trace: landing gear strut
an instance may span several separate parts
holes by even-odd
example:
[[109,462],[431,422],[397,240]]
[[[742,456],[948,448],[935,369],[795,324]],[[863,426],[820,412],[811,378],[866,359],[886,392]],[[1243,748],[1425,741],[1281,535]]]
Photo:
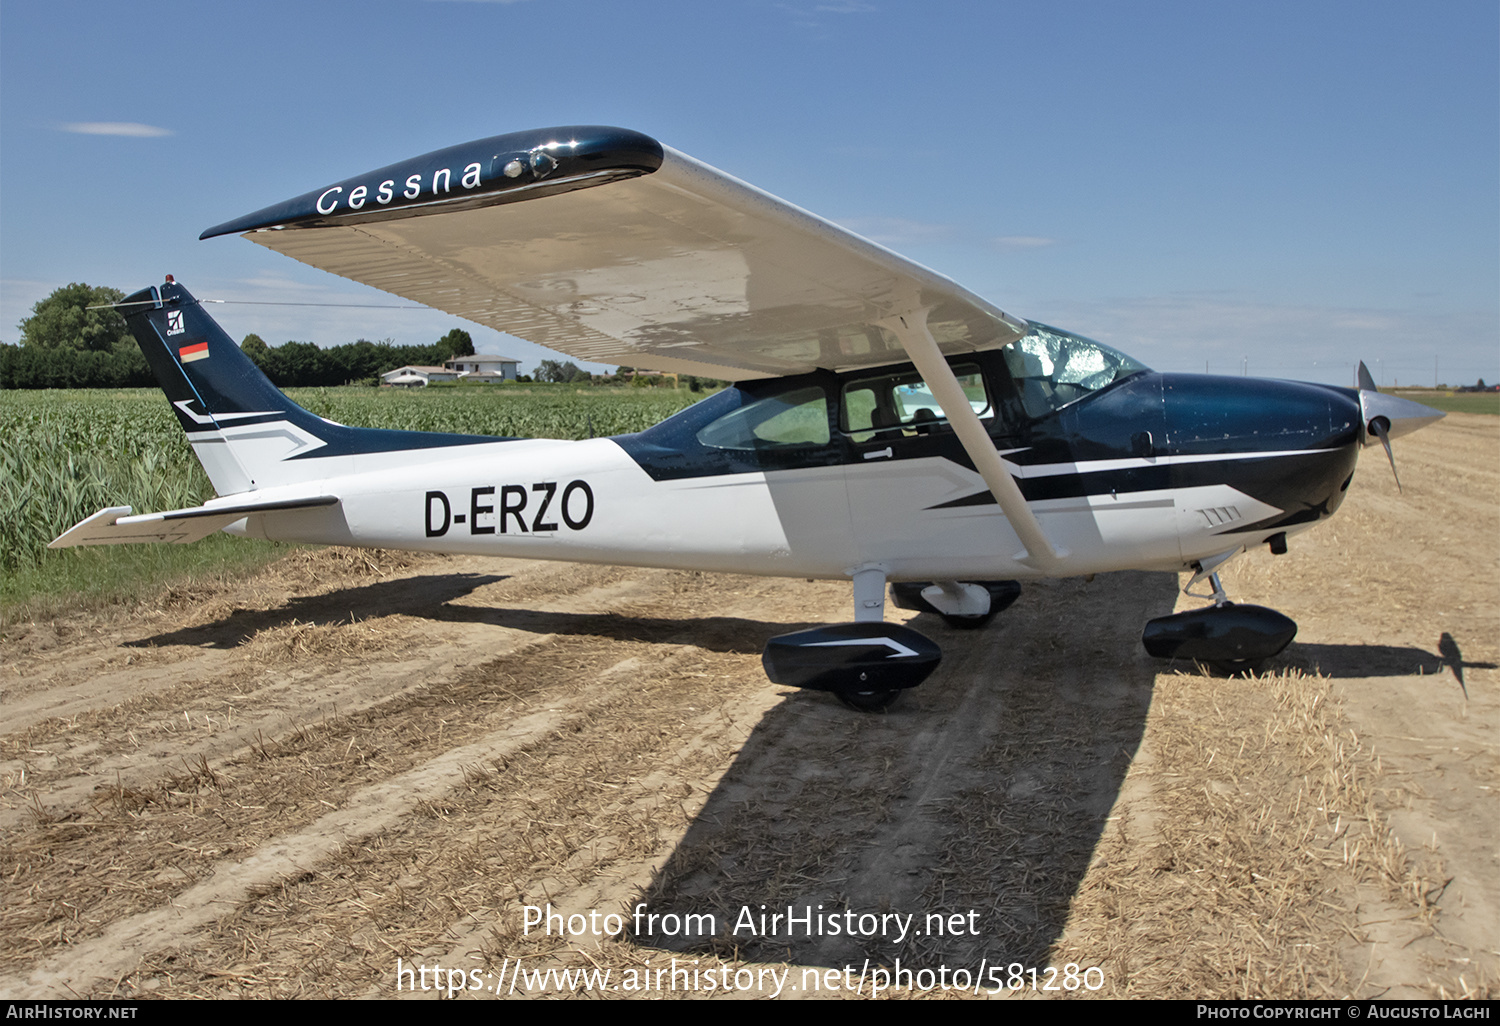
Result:
[[1170,659],[1179,658],[1201,662],[1217,673],[1227,676],[1253,671],[1286,648],[1296,635],[1296,623],[1279,612],[1258,605],[1239,605],[1229,601],[1216,571],[1232,554],[1195,565],[1198,571],[1183,590],[1190,596],[1193,585],[1206,578],[1214,589],[1211,596],[1212,606],[1153,619],[1146,624],[1142,637],[1147,652],[1154,657]]

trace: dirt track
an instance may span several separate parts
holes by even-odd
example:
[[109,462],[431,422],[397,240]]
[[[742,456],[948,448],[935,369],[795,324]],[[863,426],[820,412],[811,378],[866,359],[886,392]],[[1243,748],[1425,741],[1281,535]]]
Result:
[[[769,635],[848,617],[848,587],[781,580],[337,550],[299,553],[238,587],[171,592],[151,610],[15,627],[0,643],[0,996],[386,996],[427,983],[525,989],[514,969],[610,969],[609,993],[723,994],[723,980],[766,993],[871,992],[873,966],[901,966],[973,985],[1102,982],[1101,996],[1492,995],[1500,974],[1500,856],[1494,788],[1500,784],[1500,419],[1456,415],[1397,444],[1405,496],[1398,495],[1379,450],[1366,453],[1343,512],[1277,558],[1257,552],[1224,575],[1234,599],[1273,605],[1299,621],[1299,638],[1263,679],[1222,681],[1150,661],[1137,641],[1146,618],[1193,605],[1170,574],[1121,574],[1033,585],[983,633],[915,623],[944,647],[944,666],[888,715],[855,715],[828,698],[769,685],[758,658]],[[628,930],[614,938],[526,931],[524,907],[549,905],[564,914],[622,914]],[[790,905],[814,925],[759,923]]]

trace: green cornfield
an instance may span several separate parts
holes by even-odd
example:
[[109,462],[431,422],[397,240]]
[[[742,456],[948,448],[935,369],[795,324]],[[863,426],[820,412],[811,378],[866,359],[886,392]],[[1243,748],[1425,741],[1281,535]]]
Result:
[[[50,540],[74,524],[106,506],[129,505],[139,513],[197,505],[214,494],[164,397],[155,389],[0,391],[0,574],[39,564]],[[362,388],[290,389],[292,399],[319,416],[354,426],[528,437],[575,439],[641,431],[702,397],[698,394],[672,389],[576,389],[560,386],[527,389],[509,386],[437,388],[410,391]]]

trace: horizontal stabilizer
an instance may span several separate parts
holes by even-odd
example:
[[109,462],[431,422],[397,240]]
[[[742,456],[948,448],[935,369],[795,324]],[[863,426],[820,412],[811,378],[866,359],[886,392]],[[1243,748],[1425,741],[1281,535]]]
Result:
[[50,543],[49,548],[153,542],[188,543],[199,540],[251,514],[283,512],[323,507],[337,504],[340,500],[333,495],[302,499],[211,505],[132,516],[130,506],[109,507],[82,521]]

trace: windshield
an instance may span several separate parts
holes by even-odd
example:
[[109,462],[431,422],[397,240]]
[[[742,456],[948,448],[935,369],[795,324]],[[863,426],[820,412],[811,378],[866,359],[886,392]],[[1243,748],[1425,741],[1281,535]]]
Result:
[[1026,413],[1029,417],[1039,418],[1149,368],[1129,357],[1098,342],[1033,322],[1029,333],[1003,349],[1005,360]]

